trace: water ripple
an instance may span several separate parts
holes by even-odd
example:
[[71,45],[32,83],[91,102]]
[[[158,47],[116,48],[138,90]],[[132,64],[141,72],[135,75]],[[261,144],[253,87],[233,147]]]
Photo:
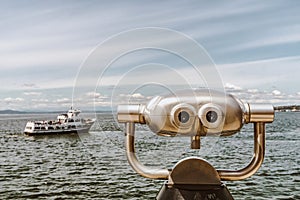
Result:
[[[52,119],[52,115],[8,115],[0,117],[0,193],[1,199],[141,199],[154,199],[164,181],[146,179],[136,174],[128,164],[125,156],[123,143],[124,137],[121,131],[122,127],[115,123],[111,116],[101,115],[97,117],[98,121],[89,134],[78,136],[77,134],[61,136],[50,136],[30,137],[23,135],[22,131],[27,120],[32,119]],[[246,180],[234,182],[225,182],[235,199],[300,199],[300,145],[300,113],[277,113],[275,122],[267,126],[266,158],[260,170],[254,175]],[[231,137],[212,139],[203,139],[201,151],[189,150],[189,138],[163,138],[150,133],[147,128],[139,126],[137,134],[137,151],[140,159],[144,164],[159,167],[171,167],[181,158],[194,155],[203,157],[218,168],[228,168],[232,169],[244,167],[252,157],[253,136],[252,125],[246,125],[241,132]]]

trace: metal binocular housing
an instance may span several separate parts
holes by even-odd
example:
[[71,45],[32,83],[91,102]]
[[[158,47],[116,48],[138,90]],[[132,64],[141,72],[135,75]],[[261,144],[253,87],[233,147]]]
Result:
[[132,167],[143,176],[151,178],[167,179],[171,171],[164,169],[155,169],[149,168],[141,164],[135,155],[134,144],[134,139],[135,123],[147,124],[151,131],[159,135],[166,136],[184,136],[191,137],[191,148],[196,149],[200,149],[200,137],[220,135],[221,136],[228,136],[238,132],[244,124],[250,123],[254,123],[254,154],[250,163],[244,168],[240,170],[217,170],[221,180],[240,180],[248,177],[255,173],[263,162],[265,147],[265,123],[271,123],[274,119],[274,110],[272,105],[266,104],[256,104],[244,103],[232,95],[219,91],[207,89],[198,89],[194,90],[184,90],[171,94],[163,96],[156,96],[147,104],[137,104],[119,105],[117,117],[118,121],[126,124],[126,144],[127,158]]
[[193,136],[197,135],[202,136],[206,136],[219,134],[222,136],[226,136],[231,135],[239,131],[245,123],[262,121],[265,122],[272,122],[274,117],[273,105],[257,104],[244,104],[232,95],[213,90],[203,89],[199,89],[197,90],[184,90],[172,95],[154,97],[147,105],[138,104],[134,105],[120,105],[118,108],[118,122],[130,122],[143,124],[147,124],[154,133],[164,136]]

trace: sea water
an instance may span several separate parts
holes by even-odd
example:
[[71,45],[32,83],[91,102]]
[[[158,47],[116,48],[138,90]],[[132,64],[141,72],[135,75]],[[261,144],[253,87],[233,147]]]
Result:
[[[27,120],[41,120],[54,119],[56,115],[46,114],[0,115],[0,199],[154,199],[165,181],[159,180],[152,180],[144,178],[134,172],[128,164],[125,156],[123,126],[116,123],[113,116],[108,113],[101,113],[96,115],[97,121],[93,126],[89,133],[79,135],[75,134],[67,135],[27,136],[22,133]],[[256,174],[246,180],[225,183],[235,199],[300,199],[300,113],[276,113],[275,121],[271,124],[267,124],[266,133],[266,153],[264,163]],[[142,163],[148,166],[164,168],[170,168],[181,159],[190,156],[198,156],[205,159],[218,169],[238,169],[246,166],[251,159],[253,152],[253,125],[249,124],[244,126],[241,132],[229,137],[202,138],[200,150],[189,150],[190,139],[181,137],[168,138],[157,136],[149,131],[146,126],[137,126],[136,137],[136,148],[138,156]]]

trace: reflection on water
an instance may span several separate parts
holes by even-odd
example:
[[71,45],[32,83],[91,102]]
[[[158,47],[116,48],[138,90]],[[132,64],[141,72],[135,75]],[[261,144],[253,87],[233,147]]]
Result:
[[[69,135],[25,136],[22,131],[28,119],[52,119],[55,115],[0,115],[0,193],[1,199],[34,199],[38,198],[63,199],[90,199],[94,198],[101,199],[154,199],[164,181],[150,180],[137,175],[128,164],[124,154],[123,135],[118,126],[109,115],[98,115],[98,121],[90,132],[82,135],[73,134]],[[235,199],[300,199],[300,142],[300,113],[276,113],[276,122],[267,125],[266,157],[262,167],[255,175],[243,181],[231,182],[225,182]],[[137,136],[137,149],[139,157],[144,164],[163,167],[171,167],[180,159],[191,155],[195,155],[203,157],[218,168],[236,169],[242,167],[251,160],[253,140],[252,133],[252,125],[246,125],[241,133],[225,138],[204,138],[202,142],[202,150],[189,150],[189,138],[167,138],[155,136],[144,127],[138,127]]]

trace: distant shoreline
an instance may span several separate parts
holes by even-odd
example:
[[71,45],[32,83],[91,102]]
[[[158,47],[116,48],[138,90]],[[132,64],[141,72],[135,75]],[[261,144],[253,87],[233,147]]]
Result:
[[275,111],[282,112],[300,112],[300,105],[290,105],[286,106],[274,106]]
[[[0,114],[52,114],[65,113],[65,111],[25,111],[11,110],[7,109],[9,110],[0,110]],[[105,110],[93,111],[87,110],[89,111],[82,111],[82,113],[107,113],[112,111],[109,110]]]
[[[63,113],[66,111],[23,111],[7,109],[5,110],[0,110],[0,114],[52,114]],[[300,112],[300,105],[288,105],[284,106],[274,106],[274,110],[278,112]],[[111,110],[99,110],[95,111],[91,110],[83,110],[82,113],[108,113],[113,111]]]

